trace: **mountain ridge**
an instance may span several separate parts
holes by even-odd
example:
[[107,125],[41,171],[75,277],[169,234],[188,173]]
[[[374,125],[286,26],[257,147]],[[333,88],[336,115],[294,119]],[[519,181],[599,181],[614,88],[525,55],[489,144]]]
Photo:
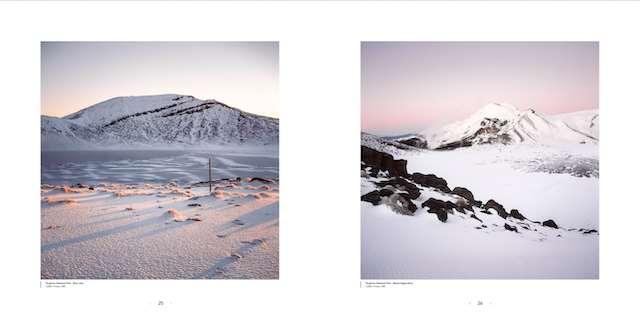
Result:
[[160,95],[115,97],[98,103],[63,117],[41,116],[41,144],[43,150],[62,150],[116,148],[121,147],[151,148],[180,145],[184,146],[237,145],[278,145],[279,119],[246,112],[213,99],[201,100],[189,95],[164,94]]
[[592,143],[597,144],[599,140],[598,109],[550,115],[548,116],[537,112],[532,108],[521,110],[509,104],[491,103],[486,105],[465,119],[436,128],[428,129],[419,133],[429,144],[429,149],[452,149],[480,144],[493,144],[530,143],[547,144],[570,143]]

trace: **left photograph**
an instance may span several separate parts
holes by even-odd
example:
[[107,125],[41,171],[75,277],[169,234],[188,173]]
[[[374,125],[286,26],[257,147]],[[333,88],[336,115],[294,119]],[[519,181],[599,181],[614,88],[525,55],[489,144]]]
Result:
[[279,47],[277,42],[41,42],[41,279],[279,279],[279,132],[278,93]]

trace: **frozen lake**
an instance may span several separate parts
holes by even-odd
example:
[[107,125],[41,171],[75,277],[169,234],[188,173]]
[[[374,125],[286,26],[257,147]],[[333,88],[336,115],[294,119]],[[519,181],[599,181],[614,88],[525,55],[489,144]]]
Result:
[[162,183],[170,181],[175,181],[181,184],[193,183],[208,180],[208,159],[212,157],[212,179],[240,177],[253,177],[278,178],[279,160],[277,154],[257,155],[242,155],[230,153],[184,150],[135,150],[115,151],[41,151],[41,184],[72,184],[79,183],[86,184],[109,183]]

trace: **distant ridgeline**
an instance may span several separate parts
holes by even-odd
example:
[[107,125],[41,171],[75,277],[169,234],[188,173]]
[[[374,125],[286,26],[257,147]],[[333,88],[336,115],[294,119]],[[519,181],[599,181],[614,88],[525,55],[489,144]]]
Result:
[[553,115],[543,115],[532,109],[524,110],[519,110],[508,104],[491,103],[485,106],[467,118],[444,126],[423,131],[417,134],[394,137],[376,137],[372,135],[362,136],[363,144],[372,143],[390,146],[401,149],[414,149],[449,150],[483,144],[504,144],[527,143],[551,145],[558,144],[599,144],[599,117],[598,110],[589,110]]

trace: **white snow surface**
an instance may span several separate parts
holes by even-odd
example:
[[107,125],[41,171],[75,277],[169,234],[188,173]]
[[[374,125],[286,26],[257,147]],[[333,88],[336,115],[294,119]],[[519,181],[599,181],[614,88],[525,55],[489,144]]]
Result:
[[277,180],[267,183],[245,180],[216,182],[214,192],[210,195],[207,186],[180,186],[174,183],[129,185],[121,184],[102,184],[91,186],[95,189],[44,184],[41,189],[42,208],[41,255],[41,279],[50,279],[277,279],[279,275],[279,256],[278,215],[279,189]]
[[[476,213],[488,227],[487,229],[475,229],[480,223],[473,219],[463,217],[458,213],[450,215],[446,224],[437,220],[434,214],[426,213],[426,209],[419,209],[420,213],[415,216],[404,216],[394,213],[389,207],[382,205],[376,206],[363,202],[361,209],[362,232],[361,237],[361,275],[363,279],[571,279],[589,279],[598,278],[598,236],[540,227],[541,232],[531,232],[531,234],[519,234],[503,229],[504,220],[494,215]],[[510,225],[515,225],[522,231],[519,225],[509,222]],[[497,226],[493,225],[490,221],[496,222]]]
[[120,97],[110,99],[61,118],[41,116],[41,144],[43,150],[65,150],[153,148],[201,147],[225,145],[277,145],[279,130],[277,119],[248,113],[228,106],[216,100],[200,100],[191,96],[167,94],[163,95]]
[[[424,136],[429,144],[429,149],[436,149],[445,145],[472,138],[474,144],[486,143],[489,137],[505,136],[513,143],[528,143],[550,145],[572,143],[584,143],[597,144],[599,139],[598,110],[591,110],[554,115],[544,115],[532,109],[520,110],[510,104],[502,103],[489,103],[465,119],[442,126],[428,129],[421,132],[419,136]],[[491,125],[494,120],[499,131],[492,133],[484,133],[477,136],[478,131]]]
[[[578,229],[599,229],[598,144],[579,144],[569,143],[549,145],[534,144],[480,145],[448,151],[397,152],[394,159],[408,159],[407,172],[433,173],[446,179],[451,190],[457,186],[468,188],[477,199],[485,202],[491,198],[504,206],[506,210],[516,209],[530,220],[537,221],[552,219],[562,228],[558,230],[527,222],[532,231],[523,230],[521,224],[512,218],[504,219],[477,211],[475,213],[488,228],[476,229],[481,223],[455,211],[444,224],[420,205],[429,197],[453,201],[452,197],[424,187],[421,196],[415,203],[418,207],[415,216],[399,215],[383,204],[375,206],[367,202],[361,202],[361,275],[363,279],[561,279],[575,278],[595,279],[599,277],[599,234],[582,234]],[[372,178],[362,178],[361,191],[363,195],[374,189]],[[575,176],[575,170],[581,172],[584,166],[597,173],[586,176]],[[506,223],[518,227],[519,233],[508,231],[502,226]],[[562,169],[550,174],[546,168],[558,166]]]

